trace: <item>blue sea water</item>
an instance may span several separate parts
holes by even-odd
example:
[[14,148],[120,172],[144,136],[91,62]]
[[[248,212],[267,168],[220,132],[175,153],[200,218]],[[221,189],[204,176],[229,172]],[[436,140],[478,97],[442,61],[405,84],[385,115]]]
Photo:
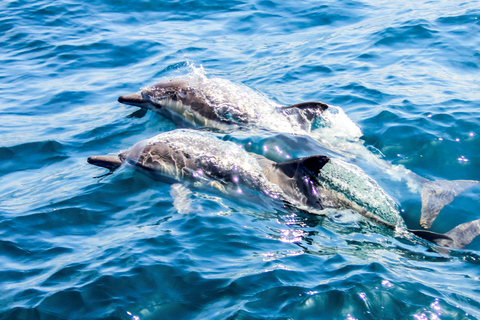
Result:
[[[138,108],[119,104],[116,98],[167,78],[198,73],[209,79],[224,79],[283,106],[306,101],[321,101],[341,108],[361,131],[361,138],[345,148],[359,148],[357,166],[372,156],[397,168],[404,167],[429,180],[480,179],[480,7],[477,1],[255,1],[147,1],[3,0],[0,4],[0,319],[480,319],[480,242],[478,238],[463,250],[439,251],[428,245],[383,232],[371,232],[354,221],[341,221],[234,199],[153,179],[127,168],[101,178],[106,171],[85,162],[90,155],[119,153],[136,142],[176,128],[175,124],[154,112],[137,113]],[[314,137],[258,130],[230,132],[222,139],[252,144],[255,150],[283,141],[287,152],[298,157],[322,152]],[[444,233],[458,224],[480,218],[479,187],[472,187],[441,211],[431,230]],[[418,228],[421,200],[378,172],[377,180],[400,205],[404,221],[411,228]],[[334,148],[340,140],[323,136]],[[372,174],[376,170],[367,164],[363,169]]]

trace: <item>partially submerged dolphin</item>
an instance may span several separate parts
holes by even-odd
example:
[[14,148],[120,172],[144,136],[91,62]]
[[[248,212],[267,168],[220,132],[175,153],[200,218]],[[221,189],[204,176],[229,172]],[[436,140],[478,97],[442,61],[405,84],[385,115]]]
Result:
[[160,82],[141,91],[141,92],[119,96],[118,102],[150,110],[163,115],[177,124],[189,127],[207,127],[221,129],[240,127],[255,123],[259,124],[265,122],[270,112],[279,115],[284,115],[285,120],[291,119],[294,125],[310,123],[314,119],[319,118],[324,111],[328,109],[328,105],[321,102],[305,102],[281,108],[268,108],[262,113],[259,108],[255,109],[241,104],[236,104],[222,98],[220,94],[215,95],[206,89],[195,85],[188,79],[181,78]]
[[[232,142],[220,140],[210,133],[182,129],[160,134],[153,138],[139,142],[129,149],[115,156],[93,156],[88,158],[88,163],[114,170],[126,163],[140,168],[155,175],[177,181],[187,180],[195,185],[208,185],[225,192],[232,191],[240,194],[245,190],[256,191],[285,204],[319,214],[326,209],[350,209],[394,231],[403,224],[396,204],[381,188],[374,180],[369,177],[358,167],[321,155],[311,156],[283,163],[276,163],[259,155],[249,153]],[[476,220],[461,225],[444,234],[440,234],[421,230],[408,230],[420,237],[446,247],[461,248],[470,243],[480,232],[480,221]]]

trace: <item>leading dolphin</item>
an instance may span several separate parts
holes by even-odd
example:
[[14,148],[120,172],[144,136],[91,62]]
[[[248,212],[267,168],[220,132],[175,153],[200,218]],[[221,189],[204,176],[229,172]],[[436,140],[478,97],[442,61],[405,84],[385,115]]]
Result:
[[[152,174],[178,181],[186,180],[195,185],[207,185],[225,192],[241,193],[245,189],[256,191],[267,196],[276,201],[280,201],[288,205],[318,213],[326,209],[348,209],[353,210],[383,226],[395,230],[403,224],[397,206],[375,181],[369,177],[358,167],[321,155],[311,156],[282,163],[276,163],[259,155],[249,153],[232,142],[220,140],[212,134],[184,129],[160,134],[150,139],[139,142],[129,149],[115,156],[93,156],[88,158],[89,163],[112,170],[116,169],[125,163],[138,167]],[[408,230],[420,237],[446,247],[461,248],[470,243],[480,232],[479,219],[460,225],[443,235],[421,230]]]
[[323,112],[328,109],[328,105],[321,102],[305,102],[281,108],[273,107],[262,110],[258,104],[251,104],[245,105],[232,103],[231,99],[226,98],[221,94],[209,89],[208,85],[200,86],[190,79],[180,78],[160,82],[144,89],[140,92],[120,96],[117,100],[121,103],[147,109],[163,115],[177,124],[188,127],[207,127],[224,130],[256,124],[266,123],[267,118],[274,115],[295,125],[305,125],[320,117]]

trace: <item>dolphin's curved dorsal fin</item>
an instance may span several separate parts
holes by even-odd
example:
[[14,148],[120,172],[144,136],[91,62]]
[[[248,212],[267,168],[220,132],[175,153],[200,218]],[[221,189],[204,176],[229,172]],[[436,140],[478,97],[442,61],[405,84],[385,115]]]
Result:
[[304,102],[302,103],[296,104],[284,107],[282,109],[286,110],[291,109],[298,109],[302,110],[309,109],[313,109],[317,110],[324,111],[328,109],[328,105],[322,102]]
[[286,114],[293,116],[297,115],[300,123],[304,122],[305,120],[312,121],[320,117],[323,112],[329,108],[327,104],[320,102],[305,102],[293,105],[280,108]]
[[422,228],[429,229],[442,208],[453,201],[455,196],[456,196],[465,190],[479,183],[479,181],[467,180],[455,180],[453,181],[443,180],[437,181],[429,181],[423,184],[421,193],[422,203],[420,224]]
[[328,163],[330,160],[328,156],[320,155],[316,155],[314,156],[310,156],[291,161],[275,164],[275,166],[282,171],[288,176],[290,177],[294,177],[299,168],[305,169],[312,174],[316,176],[319,174],[324,165]]
[[276,184],[288,195],[297,201],[301,204],[318,209],[323,209],[322,205],[319,201],[316,195],[315,180],[320,171],[329,160],[328,156],[316,155],[282,163],[278,163],[257,157],[267,179],[271,182]]

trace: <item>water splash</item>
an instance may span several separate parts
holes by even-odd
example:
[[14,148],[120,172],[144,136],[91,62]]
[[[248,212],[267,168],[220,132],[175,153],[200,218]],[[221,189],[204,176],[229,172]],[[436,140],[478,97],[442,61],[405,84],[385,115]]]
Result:
[[218,116],[227,121],[232,121],[241,125],[261,128],[273,131],[298,134],[308,134],[304,127],[311,127],[311,123],[303,124],[298,122],[298,118],[296,115],[283,112],[279,104],[271,100],[264,95],[242,84],[237,84],[225,79],[213,77],[207,77],[207,73],[202,66],[196,67],[192,64],[189,65],[190,72],[186,77],[190,85],[196,92],[208,101],[215,110]]

